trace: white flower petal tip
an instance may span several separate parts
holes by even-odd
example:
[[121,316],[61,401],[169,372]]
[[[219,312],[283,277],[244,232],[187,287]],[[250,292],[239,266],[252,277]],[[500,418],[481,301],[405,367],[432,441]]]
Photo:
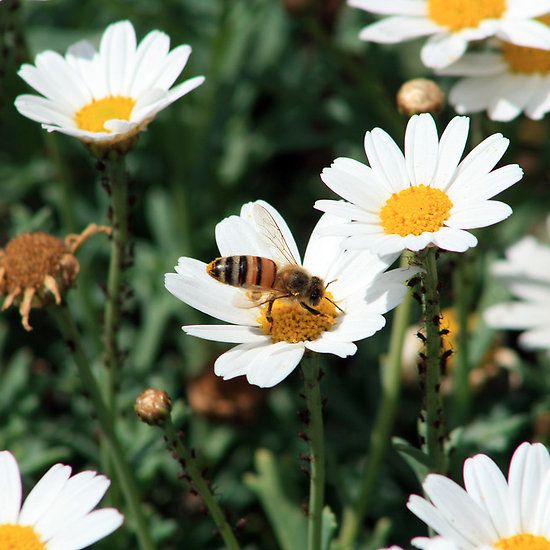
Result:
[[523,47],[550,49],[550,29],[543,23],[534,18],[547,14],[549,9],[545,2],[529,2],[525,5],[521,1],[513,0],[502,4],[500,8],[493,12],[484,14],[476,3],[465,4],[460,10],[451,8],[444,2],[428,2],[420,0],[348,0],[349,5],[369,12],[388,16],[360,30],[359,38],[363,40],[391,44],[426,36],[428,40],[422,50],[421,60],[429,67],[442,69],[460,60],[466,51],[469,42],[497,36],[501,39]]
[[317,200],[313,207],[334,216],[334,225],[322,227],[322,234],[342,237],[341,247],[348,250],[369,250],[378,255],[395,254],[405,250],[419,251],[431,245],[454,252],[463,252],[477,245],[477,238],[466,230],[485,227],[506,219],[512,212],[511,208],[502,202],[489,200],[521,179],[523,172],[517,164],[494,169],[509,145],[509,140],[498,134],[491,136],[476,147],[461,161],[468,135],[469,121],[468,117],[454,117],[439,139],[433,117],[427,113],[411,117],[406,129],[404,155],[386,132],[377,128],[365,134],[365,150],[371,167],[346,158],[336,159],[332,165],[322,171],[321,180],[334,192],[340,195],[345,201]]
[[550,245],[537,241],[534,237],[526,236],[506,251],[506,259],[494,262],[491,268],[492,273],[507,287],[515,300],[493,305],[484,312],[484,318],[486,323],[493,328],[522,331],[518,340],[520,346],[528,350],[550,350]]
[[191,52],[190,45],[179,46],[169,51],[169,37],[158,31],[151,31],[138,45],[132,24],[128,20],[108,25],[103,34],[98,52],[89,42],[81,41],[68,48],[64,57],[50,50],[37,55],[34,65],[24,64],[17,74],[41,95],[22,95],[15,100],[15,107],[23,115],[39,123],[48,131],[57,131],[78,138],[97,150],[115,147],[124,153],[131,147],[139,135],[159,112],[178,99],[201,85],[205,80],[203,76],[192,78],[176,86],[172,87],[184,68]]
[[[174,272],[165,275],[165,285],[168,291],[187,304],[230,325],[194,325],[182,327],[187,335],[237,345],[218,358],[215,364],[215,374],[227,379],[245,375],[249,383],[262,387],[271,387],[279,383],[295,369],[306,350],[348,357],[358,351],[355,342],[371,336],[385,325],[383,314],[395,306],[404,297],[402,282],[416,270],[396,270],[382,275],[396,258],[396,254],[378,256],[366,251],[342,250],[340,238],[325,234],[325,230],[339,220],[333,214],[324,214],[313,230],[302,261],[292,233],[281,215],[270,205],[262,200],[243,205],[239,214],[227,217],[216,225],[216,238],[221,258],[208,264],[186,257],[180,258]],[[281,297],[280,293],[290,293],[287,287],[273,287],[281,270],[296,270],[304,284],[304,299]],[[255,285],[258,276],[262,291],[257,301],[243,286],[245,280],[253,280]]]
[[123,523],[123,516],[117,510],[109,508],[94,510],[108,489],[110,482],[106,477],[93,471],[84,471],[71,477],[71,468],[62,464],[53,465],[37,483],[21,507],[21,480],[17,463],[12,454],[3,450],[0,454],[0,525],[8,523],[32,528],[38,540],[45,541],[47,548],[56,549],[77,550],[88,546],[109,535]]
[[413,540],[414,546],[424,549],[451,550],[469,548],[490,549],[498,546],[517,535],[541,537],[550,542],[547,518],[550,502],[550,456],[548,450],[541,444],[522,443],[515,451],[510,462],[508,481],[493,461],[485,455],[477,455],[464,462],[464,489],[443,475],[429,474],[422,485],[427,498],[411,495],[407,504],[407,508],[441,536],[432,538],[422,537]]

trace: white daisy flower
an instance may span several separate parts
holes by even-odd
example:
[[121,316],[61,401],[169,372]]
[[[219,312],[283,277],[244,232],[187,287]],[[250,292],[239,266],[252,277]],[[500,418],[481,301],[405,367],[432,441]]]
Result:
[[458,60],[465,52],[469,42],[495,36],[518,45],[535,48],[550,49],[550,30],[542,23],[531,18],[543,15],[550,11],[550,0],[349,0],[349,5],[371,12],[391,16],[364,28],[359,35],[362,40],[383,43],[396,43],[423,36],[430,36],[421,53],[422,60],[427,67],[442,68]]
[[42,123],[42,127],[50,131],[58,131],[97,145],[109,146],[134,137],[148,125],[161,110],[203,83],[204,77],[196,77],[170,88],[184,68],[191,53],[191,46],[181,45],[170,51],[170,38],[164,33],[156,30],[151,32],[137,46],[134,28],[129,21],[122,21],[108,26],[103,35],[98,52],[90,42],[82,41],[70,46],[64,58],[54,51],[45,51],[36,56],[35,65],[24,64],[18,73],[26,82],[44,96],[20,95],[14,103],[20,113],[35,121]]
[[495,328],[525,331],[519,336],[519,344],[527,350],[550,350],[550,245],[541,243],[531,236],[526,236],[506,251],[506,260],[496,262],[492,267],[492,273],[503,281],[512,293],[519,300],[495,305],[486,310],[484,316],[486,322]]
[[418,251],[432,244],[447,250],[462,252],[477,244],[477,238],[465,230],[492,225],[508,217],[513,212],[507,204],[489,199],[511,186],[522,178],[523,173],[519,165],[508,165],[492,171],[507,149],[509,141],[500,134],[494,134],[477,146],[460,162],[466,144],[469,127],[469,118],[456,116],[449,124],[439,140],[434,120],[429,114],[411,116],[405,134],[405,156],[387,133],[378,127],[365,135],[365,149],[371,167],[349,158],[337,158],[330,168],[323,169],[321,178],[329,188],[348,201],[318,200],[314,207],[349,221],[327,231],[347,237],[342,246],[351,249],[369,249],[379,254],[395,253],[407,249]]
[[[222,260],[207,264],[188,257],[180,257],[175,273],[166,273],[165,286],[175,296],[196,309],[230,324],[214,325],[184,326],[183,330],[188,334],[210,340],[239,344],[218,358],[215,364],[215,373],[225,379],[246,375],[248,382],[261,387],[272,387],[290,374],[299,363],[306,350],[345,357],[354,354],[357,348],[354,342],[371,336],[385,325],[384,314],[400,303],[407,291],[405,283],[419,268],[403,268],[383,273],[397,256],[379,258],[367,252],[343,251],[338,237],[320,237],[321,228],[336,221],[330,216],[323,216],[313,231],[302,263],[294,238],[285,221],[275,209],[263,201],[243,205],[239,216],[230,216],[216,226],[216,239]],[[310,284],[321,290],[313,300],[313,294],[288,297],[292,291],[272,290],[253,298],[245,288],[222,283],[208,274],[218,265],[234,267],[227,276],[237,285],[241,281],[264,281],[258,286],[251,285],[252,290],[279,288],[288,267],[307,270]],[[262,269],[257,269],[258,257],[262,259]],[[228,262],[222,257],[236,257]]]
[[92,511],[108,489],[110,482],[107,478],[92,471],[84,471],[71,477],[71,467],[60,464],[53,465],[31,491],[22,505],[22,482],[17,462],[10,452],[3,450],[0,454],[0,548],[12,550],[77,550],[87,547],[115,531],[123,523],[123,517],[117,510],[108,508]]
[[[540,120],[550,109],[550,51],[520,46],[507,42],[502,42],[498,51],[467,54],[460,60],[439,72],[440,74],[465,77],[453,86],[449,95],[449,102],[459,114],[482,112],[486,110],[490,119],[500,121],[511,121],[523,112],[531,119]],[[550,24],[550,16],[539,18],[546,24]]]
[[[466,491],[445,476],[434,474],[428,475],[423,484],[423,490],[428,499],[412,494],[407,504],[409,509],[437,533],[455,544],[456,550],[550,550],[550,457],[547,449],[541,444],[522,443],[516,450],[511,460],[507,482],[500,470],[490,458],[480,454],[466,460],[464,464],[464,482]],[[420,538],[413,541],[418,548],[428,548],[429,538]]]

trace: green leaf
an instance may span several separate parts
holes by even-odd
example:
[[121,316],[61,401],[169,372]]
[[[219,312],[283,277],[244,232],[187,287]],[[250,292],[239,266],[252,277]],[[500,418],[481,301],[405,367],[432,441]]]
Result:
[[325,506],[323,510],[322,519],[322,550],[328,550],[333,537],[337,527],[337,522],[335,514],[332,511],[329,506]]
[[[284,470],[280,460],[276,459],[272,453],[266,449],[259,449],[255,455],[255,463],[257,474],[246,474],[244,478],[245,483],[258,497],[267,515],[281,548],[285,550],[303,550],[307,545],[307,520],[299,505],[290,498],[284,482],[293,476]],[[329,541],[335,527],[335,521],[330,510],[325,509],[323,514],[328,526],[323,533],[323,541]]]
[[429,472],[434,469],[429,456],[419,449],[416,448],[402,438],[394,437],[392,440],[392,444],[394,448],[409,465],[416,475],[421,484]]

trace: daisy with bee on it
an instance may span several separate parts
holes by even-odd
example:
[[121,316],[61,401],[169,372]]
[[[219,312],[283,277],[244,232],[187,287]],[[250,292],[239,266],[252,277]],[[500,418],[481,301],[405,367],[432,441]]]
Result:
[[334,216],[323,215],[312,232],[303,261],[286,222],[274,208],[263,200],[243,205],[239,216],[230,216],[216,226],[216,239],[221,257],[207,264],[191,258],[180,257],[175,273],[167,273],[165,280],[166,289],[190,306],[230,324],[183,326],[186,334],[210,340],[238,344],[216,359],[215,373],[227,379],[245,375],[250,383],[263,387],[273,387],[290,374],[299,363],[306,350],[346,357],[355,353],[357,348],[354,342],[371,336],[385,325],[384,314],[400,303],[407,290],[406,282],[419,268],[401,268],[384,273],[395,259],[396,255],[380,257],[367,251],[344,251],[340,245],[341,238],[322,236],[322,229],[335,223]]

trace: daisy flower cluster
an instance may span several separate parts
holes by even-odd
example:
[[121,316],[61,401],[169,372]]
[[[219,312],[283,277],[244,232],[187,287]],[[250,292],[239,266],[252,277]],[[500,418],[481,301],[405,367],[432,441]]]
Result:
[[[487,111],[490,119],[509,122],[523,112],[530,118],[540,120],[550,109],[550,2],[543,0],[524,1],[520,0],[401,0],[389,2],[382,0],[349,0],[350,5],[372,13],[388,16],[364,28],[359,35],[362,40],[383,43],[396,43],[419,37],[429,37],[421,51],[422,62],[441,75],[463,77],[453,86],[448,100],[459,114]],[[482,48],[477,43],[475,51],[467,52],[468,44],[487,39]]]

